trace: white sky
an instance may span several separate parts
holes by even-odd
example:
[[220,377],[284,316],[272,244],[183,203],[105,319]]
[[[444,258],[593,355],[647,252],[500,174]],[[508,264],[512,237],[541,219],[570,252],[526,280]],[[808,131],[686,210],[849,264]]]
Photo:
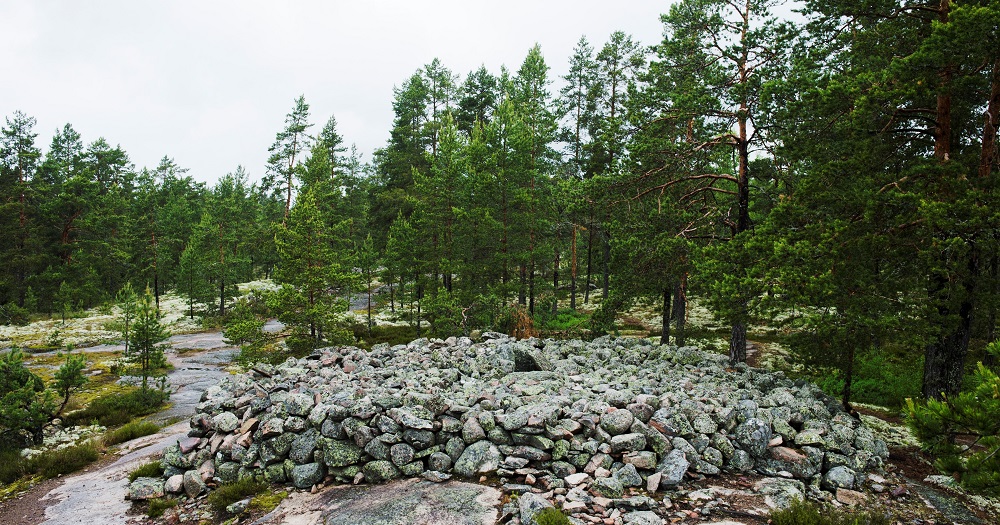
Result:
[[263,174],[268,150],[298,95],[303,94],[311,107],[312,132],[316,133],[333,113],[347,144],[355,143],[368,162],[374,149],[385,145],[391,125],[393,88],[435,57],[460,77],[484,64],[495,75],[503,64],[515,72],[534,43],[540,44],[553,80],[566,73],[568,59],[581,34],[598,50],[614,30],[623,30],[645,46],[659,42],[662,30],[658,14],[666,12],[671,1],[515,0],[487,2],[471,0],[297,1],[152,1],[0,0],[0,62],[4,68],[0,85],[0,119],[20,110],[37,119],[38,145],[47,151],[53,132],[69,121],[88,144],[101,136],[123,147],[137,167],[153,167],[167,154],[196,179],[211,182],[242,163],[256,180]]

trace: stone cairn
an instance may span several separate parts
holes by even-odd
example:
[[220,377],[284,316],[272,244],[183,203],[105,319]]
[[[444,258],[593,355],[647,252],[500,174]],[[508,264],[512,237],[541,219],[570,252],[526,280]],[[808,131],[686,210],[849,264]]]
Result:
[[205,391],[188,437],[164,450],[164,479],[140,478],[129,487],[131,500],[186,492],[192,499],[213,485],[251,478],[307,489],[336,482],[378,483],[406,476],[441,482],[454,476],[498,483],[509,493],[576,487],[588,479],[591,490],[605,498],[620,498],[629,486],[653,491],[676,488],[683,480],[732,472],[795,479],[803,489],[835,491],[860,487],[865,472],[880,470],[889,453],[885,444],[814,385],[741,364],[729,368],[726,356],[635,339],[600,338],[594,341],[518,340],[488,331],[477,344],[468,338],[420,339],[405,345],[377,345],[370,351],[349,347],[326,348],[276,366],[258,365],[245,374],[234,375]]

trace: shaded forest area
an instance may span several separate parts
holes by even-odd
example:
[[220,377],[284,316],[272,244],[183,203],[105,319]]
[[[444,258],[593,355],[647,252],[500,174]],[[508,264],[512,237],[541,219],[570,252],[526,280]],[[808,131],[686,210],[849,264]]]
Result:
[[533,322],[600,303],[588,320],[591,335],[613,330],[616,315],[638,301],[652,302],[663,312],[662,339],[683,343],[687,297],[696,296],[731,327],[730,360],[745,361],[748,326],[781,324],[809,357],[842,368],[849,393],[853,367],[864,356],[888,351],[909,362],[923,361],[923,394],[929,398],[961,391],[970,355],[991,361],[981,350],[996,339],[999,255],[996,130],[1000,113],[1000,2],[804,2],[801,22],[774,17],[775,2],[684,0],[663,15],[664,39],[647,47],[618,31],[598,47],[581,38],[559,83],[536,45],[516,70],[479,68],[462,78],[436,59],[401,81],[391,102],[395,115],[388,141],[367,164],[345,143],[332,116],[317,128],[304,97],[297,99],[275,139],[265,177],[252,183],[241,166],[209,186],[196,181],[168,155],[154,168],[136,168],[125,151],[101,137],[89,144],[67,123],[44,151],[36,142],[35,119],[19,111],[5,118],[0,148],[0,323],[22,322],[37,313],[57,314],[108,302],[123,286],[178,291],[222,318],[230,311],[237,283],[268,276],[283,285],[271,301],[302,339],[317,345],[344,337],[345,296],[384,283],[390,309],[412,311],[415,322],[438,335],[490,328],[529,334]]

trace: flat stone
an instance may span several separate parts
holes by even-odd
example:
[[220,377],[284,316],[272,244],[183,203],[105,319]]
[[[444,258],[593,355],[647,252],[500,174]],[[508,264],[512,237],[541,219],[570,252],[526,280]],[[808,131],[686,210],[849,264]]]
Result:
[[325,525],[402,525],[406,524],[445,525],[476,525],[493,524],[498,520],[501,492],[491,487],[453,481],[430,483],[415,478],[390,482],[382,485],[341,486],[328,488],[320,494],[313,508],[330,510],[316,516]]
[[568,485],[573,486],[579,485],[583,483],[591,478],[591,476],[585,473],[577,473],[563,478]]
[[867,502],[867,498],[863,493],[856,491],[842,488],[838,488],[836,491],[836,498],[839,502],[849,506],[854,506],[863,504]]

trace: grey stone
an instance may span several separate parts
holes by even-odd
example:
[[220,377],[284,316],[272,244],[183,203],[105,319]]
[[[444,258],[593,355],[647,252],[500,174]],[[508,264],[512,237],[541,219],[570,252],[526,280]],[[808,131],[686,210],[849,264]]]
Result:
[[536,525],[535,516],[544,509],[553,506],[547,499],[541,497],[533,493],[529,492],[522,495],[518,500],[519,516],[522,524],[527,525]]
[[619,453],[629,451],[640,451],[646,448],[646,439],[642,434],[636,433],[630,433],[626,434],[621,434],[613,436],[610,444],[613,453]]
[[213,417],[213,426],[217,431],[225,433],[231,433],[239,427],[240,422],[236,415],[230,412],[223,412]]
[[308,489],[322,481],[324,474],[323,464],[314,462],[302,465],[296,465],[292,470],[290,478],[295,487],[301,489]]
[[623,517],[623,521],[624,525],[661,525],[665,522],[652,511],[645,510],[643,511],[634,511],[626,513]]
[[682,480],[690,464],[683,451],[678,450],[671,450],[663,459],[655,469],[662,474],[660,486],[665,488],[677,486]]
[[774,477],[760,479],[754,486],[754,491],[765,496],[765,502],[770,508],[782,509],[788,507],[795,499],[805,499],[805,485],[800,481]]
[[415,450],[410,445],[403,443],[393,445],[390,449],[390,458],[393,464],[400,466],[413,462]]
[[452,463],[452,459],[447,453],[435,452],[428,457],[428,468],[433,471],[446,472],[450,470]]
[[129,484],[128,495],[128,499],[135,501],[153,499],[163,497],[165,492],[165,484],[164,479],[147,477],[140,477]]
[[602,429],[612,436],[616,436],[628,432],[635,419],[631,412],[627,410],[618,410],[602,415],[600,425]]
[[187,496],[193,499],[202,493],[207,487],[200,474],[195,470],[190,470],[184,473],[182,482],[184,490]]
[[639,487],[643,485],[643,480],[637,471],[635,465],[631,464],[626,464],[625,466],[615,471],[614,476],[617,479],[626,487]]
[[489,441],[479,441],[466,447],[463,453],[455,463],[453,471],[456,475],[467,478],[470,478],[478,474],[494,472],[498,467],[502,459],[499,449]]
[[613,499],[620,498],[624,495],[624,488],[623,484],[620,480],[613,477],[606,478],[596,478],[591,485],[591,489],[602,496]]
[[320,436],[319,432],[313,428],[309,428],[296,437],[291,444],[288,457],[296,463],[303,464],[311,462]]
[[634,465],[637,469],[646,470],[654,470],[657,464],[657,455],[653,452],[642,450],[641,451],[631,452],[624,455],[622,459],[624,463]]
[[845,466],[835,466],[824,474],[822,482],[822,487],[827,490],[834,491],[839,488],[854,489],[856,480],[856,473]]
[[164,492],[172,494],[178,494],[182,492],[184,488],[183,483],[183,477],[182,473],[177,475],[174,475],[167,478],[164,484]]

